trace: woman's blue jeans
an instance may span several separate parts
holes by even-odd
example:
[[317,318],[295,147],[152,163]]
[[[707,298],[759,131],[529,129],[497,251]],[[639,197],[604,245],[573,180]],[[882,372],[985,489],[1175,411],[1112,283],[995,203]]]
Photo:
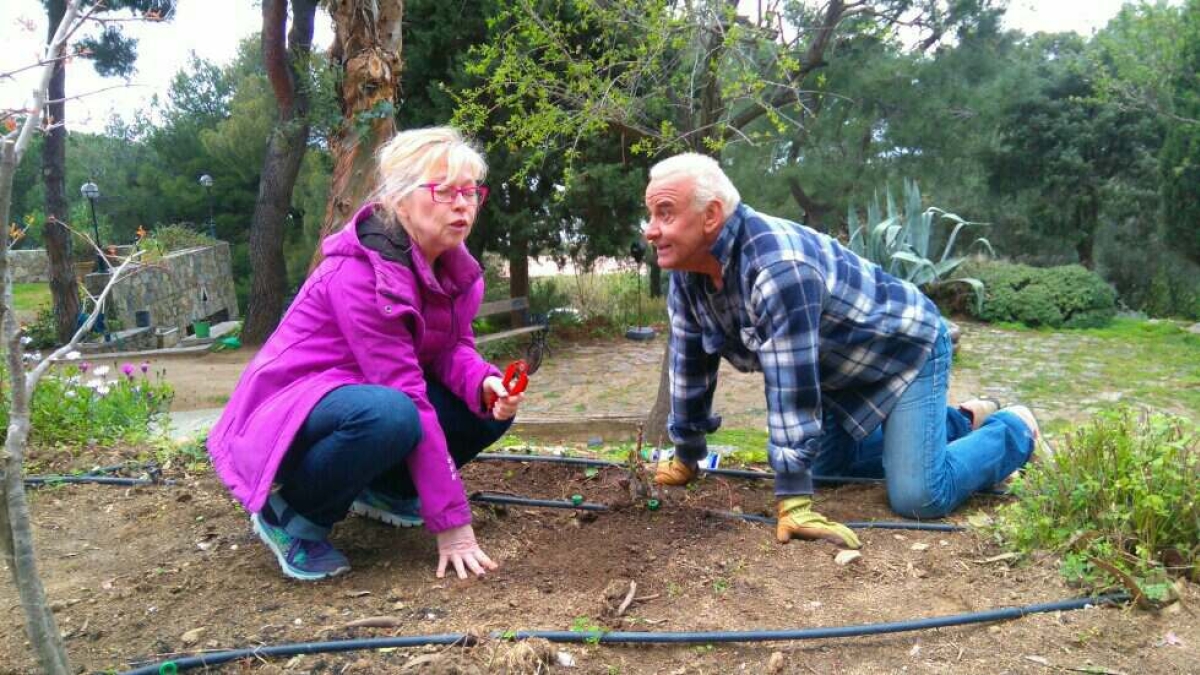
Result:
[[979,429],[971,432],[970,418],[957,408],[946,406],[953,347],[945,326],[941,328],[929,359],[881,426],[861,441],[855,441],[831,415],[825,414],[822,445],[811,467],[814,475],[885,478],[890,507],[903,517],[934,518],[946,515],[975,492],[993,486],[1025,464],[1033,452],[1034,440],[1031,432],[1017,415],[1003,410],[989,417]]
[[[423,437],[416,406],[407,395],[391,388],[374,385],[347,385],[331,391],[318,402],[305,421],[274,478],[280,488],[270,496],[267,506],[273,517],[292,536],[307,539],[324,539],[334,523],[344,519],[353,501],[368,487],[393,497],[412,498],[418,495],[404,460]],[[442,384],[427,380],[427,395],[436,412],[453,460],[459,468],[506,433],[512,422],[480,418]]]

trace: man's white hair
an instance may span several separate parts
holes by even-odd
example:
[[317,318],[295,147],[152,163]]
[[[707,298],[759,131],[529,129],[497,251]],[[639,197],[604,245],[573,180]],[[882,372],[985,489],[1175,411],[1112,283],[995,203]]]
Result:
[[650,181],[687,177],[695,180],[694,207],[701,211],[710,201],[717,200],[722,204],[724,218],[728,218],[734,211],[740,202],[739,192],[715,160],[709,156],[690,152],[673,156],[656,164],[650,169]]

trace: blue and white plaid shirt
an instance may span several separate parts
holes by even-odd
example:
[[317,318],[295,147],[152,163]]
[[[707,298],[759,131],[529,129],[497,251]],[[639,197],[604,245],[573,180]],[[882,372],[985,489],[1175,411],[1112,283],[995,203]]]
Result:
[[707,274],[672,272],[669,290],[671,411],[667,426],[681,458],[698,460],[706,454],[705,435],[718,429],[721,420],[711,412],[721,356],[742,372],[763,371],[769,430],[768,457],[776,475],[776,495],[812,494],[811,465],[821,437],[824,405],[854,438],[861,439],[879,426],[926,362],[942,321],[936,306],[914,286],[892,276],[840,245],[836,240],[795,223],[756,212],[743,204],[727,219],[711,251],[722,267],[723,287],[718,291]]

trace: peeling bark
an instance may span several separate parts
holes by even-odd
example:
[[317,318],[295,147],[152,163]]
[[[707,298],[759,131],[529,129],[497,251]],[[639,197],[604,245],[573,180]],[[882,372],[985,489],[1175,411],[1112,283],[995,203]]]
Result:
[[[329,199],[321,235],[322,240],[343,225],[375,188],[375,151],[396,134],[394,107],[399,99],[399,83],[402,66],[401,60],[403,4],[402,0],[332,0],[330,10],[335,26],[335,40],[330,56],[342,67],[339,94],[343,123],[330,142],[334,161]],[[322,258],[319,245],[313,259],[314,267]]]

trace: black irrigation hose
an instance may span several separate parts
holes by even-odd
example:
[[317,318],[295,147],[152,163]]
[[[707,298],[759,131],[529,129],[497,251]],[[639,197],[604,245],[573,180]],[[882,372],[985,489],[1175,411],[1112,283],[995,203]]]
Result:
[[[588,502],[577,502],[570,500],[554,500],[538,499],[484,492],[476,492],[469,497],[470,501],[481,503],[521,505],[549,508],[574,509],[592,511],[610,511],[607,505]],[[842,523],[852,529],[890,529],[953,532],[962,531],[967,529],[958,525],[942,523],[930,523],[903,521],[854,521]],[[704,513],[732,519],[740,519],[752,522],[775,524],[776,520],[768,517],[715,510],[705,510]]]
[[94,475],[74,475],[68,476],[48,475],[28,476],[24,478],[24,483],[29,486],[63,484],[68,483],[90,483],[120,486],[175,485],[175,480],[156,481],[158,480]]
[[[1123,603],[1130,599],[1125,592],[954,615],[883,623],[802,629],[778,630],[671,632],[496,631],[491,634],[492,639],[517,640],[536,638],[563,643],[639,644],[699,644],[801,640],[840,638],[902,632],[1014,619],[1037,613],[1078,610],[1088,607]],[[164,675],[200,667],[213,666],[248,657],[284,657],[293,655],[432,645],[473,645],[477,639],[467,634],[453,633],[425,636],[403,636],[336,641],[296,643],[218,652],[145,665],[120,675]]]
[[[486,461],[521,461],[553,463],[594,467],[624,468],[625,464],[616,461],[586,458],[549,456],[532,454],[528,455],[509,453],[481,453],[474,459]],[[758,480],[774,479],[774,472],[738,469],[721,469],[700,469],[703,474]],[[813,482],[821,484],[883,484],[886,480],[878,478],[814,475]],[[1007,492],[995,490],[980,490],[982,494],[1006,496]]]
[[[967,530],[964,526],[946,523],[932,523],[905,521],[849,521],[842,524],[852,529],[890,529],[924,531],[957,532]],[[718,516],[774,525],[778,520],[769,517],[714,510],[705,510],[706,513]]]
[[475,492],[470,495],[469,500],[473,502],[499,504],[507,504],[551,508],[562,508],[592,511],[608,511],[609,507],[603,504],[587,502],[581,502],[577,504],[573,501],[565,500],[549,500],[523,497],[484,492]]
[[425,646],[430,645],[455,645],[470,646],[476,642],[476,638],[462,633],[452,633],[421,636],[403,636],[349,640],[295,643],[215,652],[145,665],[120,675],[165,675],[195,668],[219,665],[243,658],[258,657],[282,657],[306,654],[346,652],[359,650]]

